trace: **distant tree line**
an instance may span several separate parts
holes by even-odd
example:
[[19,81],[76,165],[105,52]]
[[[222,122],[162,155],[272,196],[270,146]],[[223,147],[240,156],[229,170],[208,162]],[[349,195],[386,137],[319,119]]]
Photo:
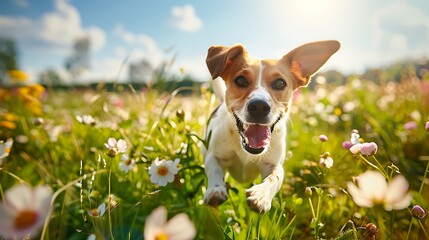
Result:
[[[183,75],[172,74],[170,70],[175,59],[175,55],[171,60],[166,61],[155,67],[146,59],[142,59],[128,63],[128,80],[124,83],[117,83],[114,78],[111,82],[82,84],[81,78],[84,72],[90,70],[90,57],[91,43],[87,35],[74,40],[71,50],[71,54],[64,60],[64,68],[69,74],[71,82],[66,82],[56,70],[52,69],[47,69],[40,73],[38,80],[40,84],[50,87],[63,89],[82,88],[100,88],[101,85],[108,90],[123,89],[127,89],[132,88],[137,90],[150,88],[155,90],[171,92],[178,88],[182,87],[199,89],[202,83],[194,79],[187,75]],[[316,74],[324,77],[327,83],[343,84],[351,78],[349,77],[355,77],[380,83],[384,83],[390,81],[400,81],[406,74],[413,73],[417,77],[421,79],[429,79],[429,60],[413,61],[409,60],[386,66],[377,68],[370,68],[362,74],[356,75],[345,75],[337,71],[328,71]],[[0,37],[0,87],[7,85],[8,71],[13,70],[19,70],[19,56],[16,44],[13,39],[5,37]],[[191,92],[188,90],[183,93]],[[315,86],[311,84],[310,87]]]

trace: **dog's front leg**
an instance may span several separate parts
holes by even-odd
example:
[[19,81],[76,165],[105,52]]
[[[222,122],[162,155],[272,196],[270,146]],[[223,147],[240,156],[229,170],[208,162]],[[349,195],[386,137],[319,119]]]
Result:
[[284,172],[282,164],[279,164],[275,166],[270,164],[265,164],[262,168],[262,176],[263,180],[261,184],[255,185],[246,191],[247,198],[247,202],[250,208],[255,211],[260,213],[264,213],[269,211],[271,207],[272,200],[276,194],[280,190],[283,180],[284,176]]
[[208,187],[204,197],[205,204],[212,206],[217,206],[221,204],[227,200],[228,196],[224,180],[224,171],[218,163],[216,157],[211,154],[207,154],[205,161],[205,170],[208,181]]

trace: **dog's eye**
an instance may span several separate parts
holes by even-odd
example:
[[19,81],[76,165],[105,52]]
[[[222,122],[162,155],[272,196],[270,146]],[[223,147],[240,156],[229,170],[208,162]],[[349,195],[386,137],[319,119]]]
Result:
[[281,90],[285,89],[285,88],[287,85],[285,80],[283,79],[279,79],[281,78],[277,79],[272,83],[272,88],[276,90]]
[[238,87],[243,88],[247,87],[248,86],[248,82],[246,78],[244,76],[240,76],[235,79],[235,83]]

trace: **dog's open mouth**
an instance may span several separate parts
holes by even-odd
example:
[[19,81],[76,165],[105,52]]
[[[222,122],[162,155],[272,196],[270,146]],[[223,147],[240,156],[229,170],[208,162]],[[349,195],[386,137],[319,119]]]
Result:
[[237,127],[242,140],[242,145],[244,149],[248,152],[252,154],[259,154],[263,152],[269,146],[272,132],[273,132],[275,124],[281,119],[282,115],[280,114],[277,120],[271,126],[267,125],[250,123],[243,123],[238,116],[234,113],[235,118]]

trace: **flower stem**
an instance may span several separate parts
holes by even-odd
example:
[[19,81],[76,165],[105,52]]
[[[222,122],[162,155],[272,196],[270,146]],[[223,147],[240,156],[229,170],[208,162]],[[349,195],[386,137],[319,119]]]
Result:
[[406,240],[410,239],[409,238],[409,237],[412,227],[412,225],[414,218],[415,217],[411,217],[411,218],[408,230],[406,238]]
[[[109,228],[111,239],[114,239],[112,228],[111,213],[111,204],[109,200],[108,202],[108,216],[109,224]],[[110,198],[111,194],[111,180],[112,166],[110,166],[108,178],[108,195]]]
[[381,170],[383,171],[383,175],[387,176],[386,177],[386,179],[390,179],[389,174],[388,176],[387,172],[385,172],[383,167],[382,165],[375,156],[374,154],[372,157],[378,165]]
[[422,225],[422,221],[419,219],[418,221],[422,229],[424,234],[425,234],[427,240],[428,238],[429,240],[429,236],[423,224]]
[[427,178],[427,173],[429,170],[429,161],[428,161],[423,177],[421,185],[419,191],[419,195],[421,195],[423,188],[425,184],[426,176]]
[[316,216],[315,212],[311,198],[312,197],[309,197],[309,201],[312,214],[313,218],[316,218]]
[[381,169],[372,163],[364,157],[361,155],[359,155],[367,164],[376,169],[387,179],[389,179],[387,174],[385,173],[383,169]]

